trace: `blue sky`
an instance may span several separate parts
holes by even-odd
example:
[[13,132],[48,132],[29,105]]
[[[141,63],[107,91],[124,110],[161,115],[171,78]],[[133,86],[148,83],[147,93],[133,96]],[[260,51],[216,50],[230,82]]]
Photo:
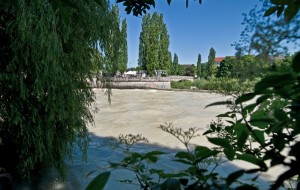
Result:
[[[172,0],[170,7],[167,3],[167,0],[156,0],[156,7],[151,9],[149,13],[157,12],[163,14],[164,20],[167,26],[170,37],[170,44],[169,49],[172,53],[172,55],[177,54],[179,59],[180,64],[196,64],[198,55],[200,53],[202,57],[202,62],[206,62],[209,52],[209,50],[212,46],[216,51],[216,57],[218,57],[234,55],[235,51],[231,44],[239,40],[240,33],[243,31],[244,27],[242,24],[243,18],[242,13],[248,13],[254,6],[263,3],[259,0],[203,0],[202,4],[199,4],[198,1],[189,0],[189,6],[187,9],[185,5],[185,0]],[[141,27],[142,17],[135,17],[131,15],[127,15],[123,7],[120,3],[120,13],[121,19],[126,18],[128,27],[127,33],[128,47],[128,67],[136,67],[138,58],[139,35],[141,31]]]

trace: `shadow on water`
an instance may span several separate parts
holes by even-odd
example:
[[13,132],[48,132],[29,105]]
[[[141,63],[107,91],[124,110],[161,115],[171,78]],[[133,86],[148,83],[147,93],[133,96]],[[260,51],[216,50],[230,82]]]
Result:
[[[78,190],[85,189],[91,180],[100,173],[107,171],[110,171],[108,162],[117,162],[123,159],[124,155],[120,149],[115,149],[107,144],[114,138],[110,137],[100,137],[90,133],[91,142],[88,151],[86,163],[82,161],[82,154],[76,147],[73,154],[73,160],[66,159],[67,169],[67,176],[65,180],[62,180],[54,169],[49,169],[41,176],[32,178],[32,179],[23,181],[17,184],[17,189],[24,190],[29,190],[50,189],[61,190],[74,189]],[[175,154],[180,149],[170,149],[170,148],[148,143],[140,143],[133,147],[132,151],[143,153],[154,150],[161,150],[168,154],[162,156],[160,161],[153,167],[163,169],[168,172],[175,172],[184,168],[184,164],[179,164],[171,161]],[[110,190],[116,190],[120,189],[125,190],[139,189],[139,185],[125,184],[119,181],[121,180],[130,179],[135,179],[134,173],[123,169],[118,169],[112,171],[109,181],[106,185],[105,189]],[[219,166],[217,171],[222,175],[226,175],[241,168],[229,163],[225,163],[227,164]],[[259,178],[257,182],[258,182],[260,189],[268,189],[269,184],[266,180]],[[247,176],[243,180],[247,181]]]

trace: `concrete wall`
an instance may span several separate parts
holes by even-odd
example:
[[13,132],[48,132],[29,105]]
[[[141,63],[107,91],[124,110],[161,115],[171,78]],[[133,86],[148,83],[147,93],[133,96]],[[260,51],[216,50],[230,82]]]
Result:
[[188,80],[193,82],[194,81],[194,77],[188,76],[168,76],[169,80],[173,81]]
[[167,82],[156,82],[158,81],[150,82],[144,82],[140,81],[134,82],[127,82],[123,81],[125,82],[112,82],[112,88],[118,88],[122,89],[122,88],[126,89],[135,88],[148,89],[146,88],[155,89],[171,89],[171,85],[169,81]]
[[[111,78],[112,82],[109,84],[112,84],[112,88],[117,88],[130,89],[139,88],[143,89],[147,88],[154,89],[171,89],[171,81],[188,80],[193,81],[194,79],[193,77],[183,76],[171,76],[167,77],[125,77],[127,78],[117,77]],[[96,81],[96,78],[93,78],[90,82],[92,87],[100,87],[101,89],[101,83],[100,81]]]

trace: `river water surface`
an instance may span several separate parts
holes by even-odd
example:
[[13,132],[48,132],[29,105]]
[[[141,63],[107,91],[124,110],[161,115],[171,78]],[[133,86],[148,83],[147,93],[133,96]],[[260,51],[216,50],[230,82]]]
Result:
[[[112,137],[115,138],[122,134],[141,134],[149,140],[149,143],[138,145],[133,151],[142,152],[157,149],[172,153],[173,152],[184,147],[175,137],[162,131],[158,126],[167,123],[172,122],[173,126],[185,129],[192,127],[196,127],[200,128],[199,134],[201,134],[207,129],[207,125],[215,118],[215,116],[226,111],[226,106],[216,106],[205,108],[205,106],[211,103],[228,99],[228,97],[202,92],[169,91],[153,90],[113,90],[111,104],[108,103],[107,97],[101,89],[95,89],[97,98],[96,103],[99,110],[95,115],[95,124],[89,127],[91,141],[88,152],[88,158],[87,162],[83,163],[81,157],[81,153],[75,149],[74,154],[73,161],[67,160],[68,177],[64,182],[58,178],[55,172],[51,170],[41,179],[37,179],[30,182],[25,182],[21,184],[19,189],[84,189],[93,178],[98,174],[105,171],[109,171],[108,166],[108,161],[118,161],[125,157],[121,150],[113,149],[107,143]],[[139,186],[120,183],[119,181],[125,179],[131,179],[135,178],[134,174],[123,170],[113,171],[106,188],[107,190],[132,189],[138,189]],[[160,166],[171,172],[178,170],[177,165],[166,161],[161,163]],[[210,146],[205,137],[200,136],[192,140],[192,143],[200,145]],[[223,167],[221,172],[226,173],[231,172],[238,169],[234,166]],[[91,175],[87,176],[91,171],[94,171]]]

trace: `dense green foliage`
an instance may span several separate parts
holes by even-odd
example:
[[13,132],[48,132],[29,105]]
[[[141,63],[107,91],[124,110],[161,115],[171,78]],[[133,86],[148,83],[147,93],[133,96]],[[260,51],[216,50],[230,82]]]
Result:
[[147,14],[143,16],[142,23],[142,30],[140,34],[139,41],[139,53],[138,64],[141,69],[147,71],[150,76],[154,76],[156,70],[169,70],[171,62],[169,54],[169,37],[166,25],[163,21],[163,15],[155,12],[153,15]]
[[233,76],[233,71],[235,70],[233,70],[235,63],[235,58],[227,57],[223,60],[222,60],[218,69],[217,77],[228,78]]
[[[112,8],[111,12],[109,13],[111,21],[109,22],[111,22],[109,26],[104,33],[107,33],[107,39],[105,40],[104,47],[105,51],[101,52],[101,55],[104,59],[103,63],[101,63],[106,65],[106,73],[112,76],[114,76],[117,72],[118,71],[122,73],[124,73],[127,69],[128,56],[127,53],[127,24],[125,19],[120,23],[119,9],[117,5],[113,5]],[[100,65],[99,70],[103,67],[100,62]],[[120,26],[121,23],[121,28]]]
[[223,60],[221,61],[220,65],[217,69],[217,73],[216,75],[217,77],[226,78],[238,78],[244,80],[248,79],[251,80],[256,77],[260,76],[269,69],[270,69],[270,65],[267,61],[263,61],[260,57],[256,57],[251,55],[244,55],[246,56],[234,57],[227,57]]
[[201,54],[198,54],[197,65],[196,63],[197,67],[197,76],[198,78],[202,77],[202,65],[201,61],[202,63]]
[[210,78],[214,76],[216,67],[215,62],[215,58],[216,52],[212,47],[209,52],[208,59],[207,68],[207,72],[208,76],[206,76]]
[[[234,103],[239,108],[217,116],[229,122],[227,124],[212,125],[206,134],[211,133],[215,133],[218,137],[211,142],[222,147],[225,154],[229,160],[238,159],[249,162],[259,167],[251,172],[255,173],[266,172],[270,168],[281,165],[288,168],[286,171],[279,175],[276,181],[271,187],[271,189],[276,189],[283,185],[285,181],[299,176],[300,174],[298,169],[295,168],[299,166],[300,159],[299,152],[299,114],[300,89],[299,84],[299,75],[300,71],[299,67],[300,57],[300,52],[293,58],[292,70],[288,71],[276,71],[265,77],[259,82],[255,86],[254,92],[241,95],[236,99]],[[240,170],[240,175],[236,176],[237,178],[245,173],[249,172],[249,170]],[[246,103],[250,100],[254,100],[258,97],[254,103]],[[225,134],[223,137],[218,134]],[[229,146],[226,146],[227,142]]]
[[[147,10],[149,10],[151,6],[155,7],[155,0],[118,0],[115,2],[120,3],[124,3],[122,4],[126,7],[125,10],[128,13],[126,14],[131,14],[131,12],[134,16],[138,16],[141,15],[146,14]],[[188,7],[188,0],[186,0],[186,7]],[[170,4],[171,2],[171,0],[167,0],[167,3]],[[199,0],[200,5],[202,1],[203,0]]]
[[173,59],[171,63],[170,71],[170,75],[178,75],[179,69],[179,65],[180,67],[179,62],[179,60],[177,55],[175,52],[174,55]]
[[171,81],[171,88],[180,89],[190,89],[191,87],[192,85],[193,87],[193,82],[189,80],[181,80],[177,82],[175,81]]
[[1,154],[0,165],[12,173],[22,177],[28,176],[34,171],[38,172],[47,167],[56,167],[63,176],[66,172],[64,162],[66,155],[71,156],[73,147],[78,146],[83,152],[84,157],[89,140],[87,127],[88,123],[93,121],[92,113],[93,109],[94,94],[87,80],[92,76],[93,62],[97,57],[97,50],[103,47],[108,34],[106,32],[110,25],[109,8],[106,1],[83,0],[75,1],[60,1],[56,0],[50,1],[44,0],[28,1],[24,0],[10,1],[0,1],[0,39],[1,43],[0,60],[0,137],[1,141],[0,150]]
[[207,90],[211,92],[224,94],[225,95],[231,95],[236,97],[237,96],[247,92],[251,92],[253,89],[255,85],[260,79],[261,78],[257,78],[250,80],[243,80],[235,78],[214,78],[209,80],[203,79],[197,79],[193,81],[185,80],[177,81],[179,82],[173,81],[171,83],[171,88],[178,89],[191,89],[191,87],[196,87],[196,89],[201,90]]
[[127,23],[125,19],[122,21],[121,30],[121,42],[119,64],[120,64],[118,70],[119,71],[122,73],[126,72],[127,68],[128,59],[128,55],[127,38]]

